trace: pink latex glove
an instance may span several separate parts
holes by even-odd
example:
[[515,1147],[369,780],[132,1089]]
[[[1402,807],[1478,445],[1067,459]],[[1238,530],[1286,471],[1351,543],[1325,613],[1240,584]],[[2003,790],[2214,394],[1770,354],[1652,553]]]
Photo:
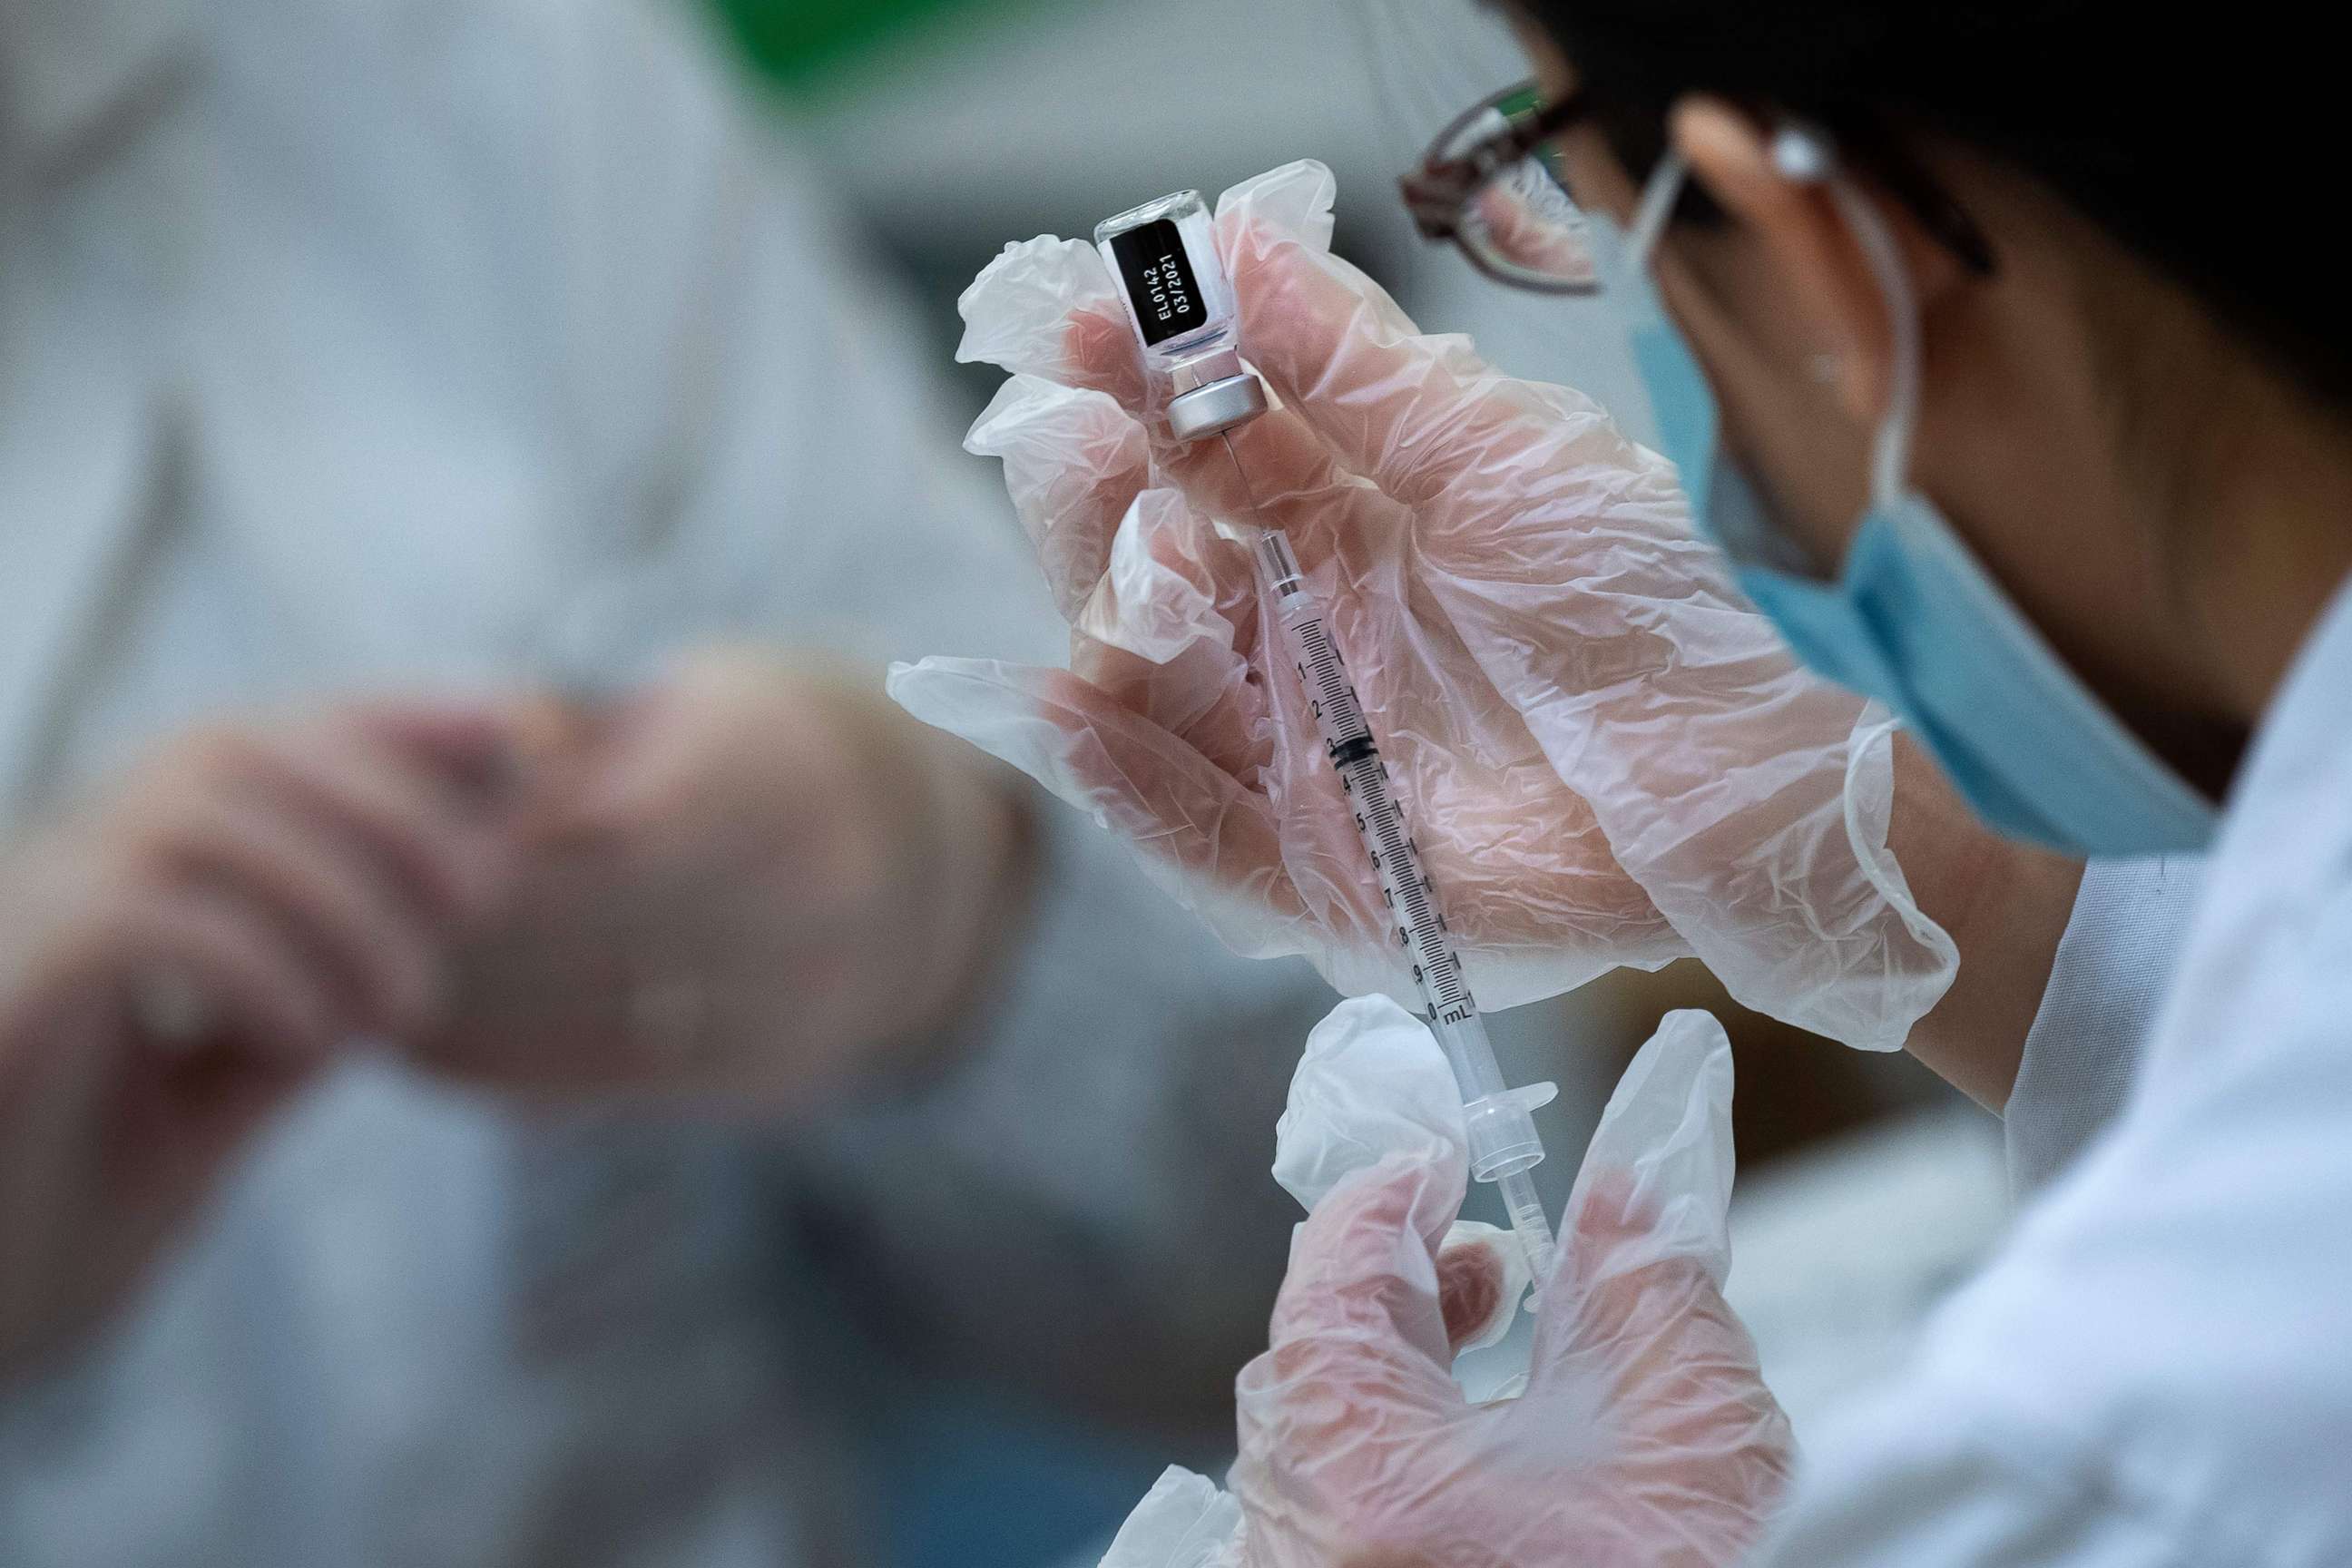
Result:
[[1461,1165],[1391,1159],[1343,1183],[1301,1226],[1274,1318],[1270,1347],[1239,1378],[1240,1453],[1230,1481],[1244,1522],[1239,1560],[1255,1568],[1404,1563],[1436,1568],[1728,1568],[1761,1534],[1790,1473],[1793,1447],[1786,1421],[1758,1374],[1752,1342],[1720,1294],[1729,1258],[1724,1215],[1732,1177],[1730,1050],[1719,1025],[1702,1012],[1671,1014],[1626,1074],[1588,1153],[1569,1206],[1559,1271],[1543,1295],[1525,1393],[1479,1407],[1468,1404],[1449,1371],[1453,1354],[1436,1247],[1464,1196]]
[[[1696,952],[1743,1002],[1860,1046],[1895,1047],[1950,979],[1949,941],[1917,911],[1884,847],[1892,777],[1883,729],[1858,742],[1859,702],[1804,675],[1690,529],[1670,470],[1576,392],[1502,375],[1459,337],[1424,337],[1370,279],[1328,253],[1334,184],[1321,165],[1300,163],[1236,187],[1218,204],[1218,241],[1238,292],[1243,344],[1282,405],[1233,437],[1266,521],[1284,529],[1321,592],[1483,1004],[1501,1007],[1568,989],[1616,964],[1654,965]],[[1179,449],[1167,440],[1107,270],[1090,245],[1044,238],[1009,247],[966,292],[963,354],[1015,373],[967,443],[1003,460],[1009,489],[1074,635],[1068,671],[940,658],[893,671],[891,692],[912,711],[1012,763],[1137,846],[1144,864],[1244,954],[1307,953],[1340,990],[1410,995],[1387,918],[1278,637],[1267,639],[1250,557],[1214,525],[1245,508],[1221,442]]]
[[1469,1296],[1492,1292],[1491,1274],[1465,1268],[1451,1220],[1464,1198],[1462,1146],[1443,1138],[1393,1140],[1386,1157],[1342,1175],[1297,1231],[1266,1352],[1243,1371],[1237,1389],[1242,1445],[1227,1489],[1173,1466],[1126,1520],[1102,1568],[1725,1568],[1748,1557],[1787,1486],[1793,1449],[1787,1423],[1758,1373],[1754,1346],[1721,1293],[1732,1258],[1723,1217],[1731,1190],[1731,1046],[1708,1013],[1670,1013],[1618,1085],[1576,1180],[1557,1273],[1543,1292],[1525,1392],[1473,1406],[1451,1372]]

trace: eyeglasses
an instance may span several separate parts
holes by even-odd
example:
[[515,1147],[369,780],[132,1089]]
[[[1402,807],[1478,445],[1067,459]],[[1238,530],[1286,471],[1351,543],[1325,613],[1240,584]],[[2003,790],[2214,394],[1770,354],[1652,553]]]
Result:
[[1514,288],[1557,294],[1593,292],[1600,283],[1585,216],[1567,192],[1549,143],[1584,116],[1585,103],[1575,97],[1549,105],[1532,83],[1496,94],[1459,117],[1437,135],[1419,169],[1400,180],[1406,206],[1425,239],[1453,242],[1479,272]]
[[[1452,242],[1480,273],[1511,287],[1554,295],[1598,291],[1601,279],[1590,239],[1590,221],[1569,191],[1552,141],[1589,116],[1590,101],[1575,95],[1549,104],[1537,86],[1529,82],[1503,91],[1473,108],[1438,133],[1418,170],[1399,181],[1406,206],[1425,239]],[[1968,214],[1916,166],[1898,158],[1872,159],[1869,174],[1892,197],[1908,207],[1930,237],[1980,277],[1997,269],[1991,246]]]

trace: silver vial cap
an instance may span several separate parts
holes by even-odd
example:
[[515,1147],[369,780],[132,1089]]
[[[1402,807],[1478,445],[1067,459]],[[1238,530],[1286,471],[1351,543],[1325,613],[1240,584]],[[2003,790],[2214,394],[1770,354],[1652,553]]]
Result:
[[1244,371],[1204,384],[1172,398],[1167,411],[1171,434],[1177,441],[1187,443],[1226,431],[1251,421],[1265,412],[1269,405],[1266,390],[1255,374]]

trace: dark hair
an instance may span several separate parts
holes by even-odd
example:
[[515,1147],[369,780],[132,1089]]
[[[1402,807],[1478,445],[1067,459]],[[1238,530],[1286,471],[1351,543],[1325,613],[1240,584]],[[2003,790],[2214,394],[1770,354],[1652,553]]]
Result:
[[2340,51],[2325,43],[2318,12],[2255,2],[2224,14],[2060,0],[1518,0],[1571,61],[1599,124],[1637,172],[1662,151],[1666,113],[1676,97],[1696,90],[1822,125],[1864,169],[1897,187],[1935,143],[1953,143],[2023,173],[2186,290],[2281,371],[2328,403],[2352,405],[2352,259],[2344,235],[2340,138],[2323,141],[2341,116]]

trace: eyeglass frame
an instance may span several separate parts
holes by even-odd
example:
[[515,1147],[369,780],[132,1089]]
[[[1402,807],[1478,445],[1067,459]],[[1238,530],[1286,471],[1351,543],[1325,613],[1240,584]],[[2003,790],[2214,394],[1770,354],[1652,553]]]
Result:
[[[1591,117],[1592,100],[1578,92],[1554,102],[1543,102],[1540,87],[1531,79],[1494,94],[1455,118],[1433,138],[1419,167],[1398,180],[1403,203],[1423,239],[1433,242],[1450,242],[1479,273],[1506,286],[1531,292],[1558,295],[1590,294],[1601,289],[1599,280],[1547,278],[1528,270],[1512,270],[1484,255],[1467,241],[1464,216],[1479,195],[1507,169],[1538,153],[1546,143]],[[1968,213],[1925,174],[1902,163],[1874,159],[1872,173],[1914,216],[1934,239],[1978,276],[1990,277],[1999,268],[1990,242]],[[1462,153],[1447,154],[1473,125],[1492,113],[1506,121],[1505,130],[1477,141]],[[1506,106],[1533,98],[1541,107],[1514,113]]]

